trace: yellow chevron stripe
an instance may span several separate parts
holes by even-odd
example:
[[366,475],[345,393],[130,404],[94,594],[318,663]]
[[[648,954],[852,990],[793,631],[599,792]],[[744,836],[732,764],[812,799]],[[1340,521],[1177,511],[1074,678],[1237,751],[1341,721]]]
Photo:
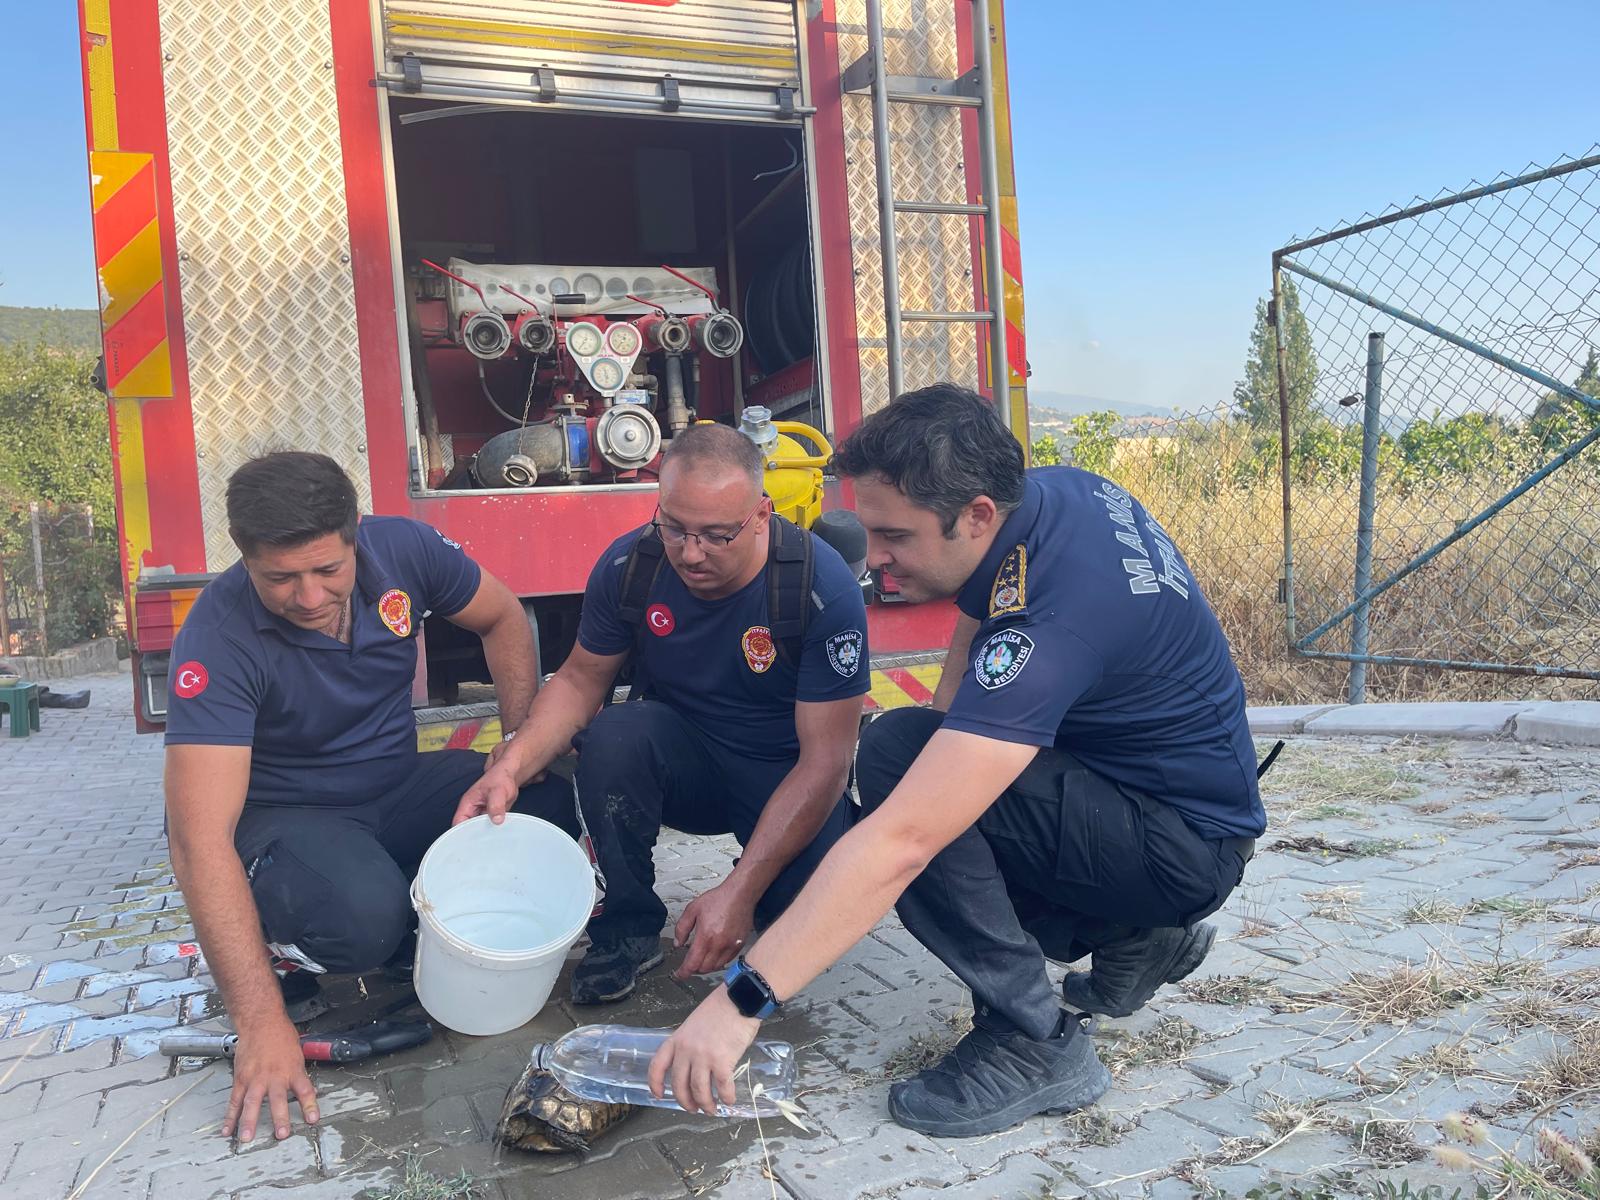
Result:
[[166,397],[173,393],[169,341],[164,339],[113,387],[113,394],[119,397]]
[[[90,152],[90,166],[92,190],[92,209],[97,212],[148,163],[152,161],[153,156],[147,153],[122,152],[96,150]],[[152,213],[154,208],[154,194],[152,190],[151,199]]]
[[159,227],[153,216],[150,223],[99,270],[102,289],[102,328],[110,329],[141,299],[162,280]]
[[[455,721],[417,726],[417,743],[419,752],[429,752],[443,749],[463,721]],[[483,719],[483,725],[469,748],[486,754],[501,741],[501,728],[499,716]]]
[[714,40],[673,38],[570,29],[554,26],[439,16],[426,18],[391,18],[388,29],[391,37],[520,47],[571,52],[580,52],[792,70],[796,58],[788,52]]
[[[870,698],[879,709],[885,710],[918,706],[919,702],[910,695],[883,671],[874,670],[871,674],[871,685]],[[942,664],[929,664],[906,668],[907,672],[930,691],[936,690],[942,670]]]

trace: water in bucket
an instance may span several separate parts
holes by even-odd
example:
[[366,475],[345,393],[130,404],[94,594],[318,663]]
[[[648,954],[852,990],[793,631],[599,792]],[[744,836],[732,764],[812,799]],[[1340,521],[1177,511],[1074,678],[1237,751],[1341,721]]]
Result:
[[581,934],[595,902],[594,875],[585,852],[559,828],[537,818],[511,812],[498,827],[483,815],[451,828],[428,849],[412,887],[412,899],[419,916],[415,985],[420,1002],[432,1018],[456,1032],[482,1036],[510,1031],[529,1021],[546,1004],[568,950]]

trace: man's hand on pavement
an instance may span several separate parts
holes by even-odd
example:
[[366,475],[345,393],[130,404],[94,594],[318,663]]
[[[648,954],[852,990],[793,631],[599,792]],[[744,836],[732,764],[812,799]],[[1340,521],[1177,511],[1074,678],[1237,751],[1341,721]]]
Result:
[[674,930],[674,945],[680,947],[688,942],[691,949],[675,973],[677,979],[723,970],[740,952],[754,927],[754,901],[746,898],[731,878],[697,897],[687,905]]
[[280,1022],[241,1033],[234,1063],[234,1082],[222,1128],[223,1137],[232,1137],[236,1130],[241,1143],[254,1139],[263,1100],[268,1104],[274,1138],[282,1140],[290,1135],[289,1096],[296,1097],[306,1121],[314,1125],[319,1119],[316,1092],[307,1073],[299,1035],[286,1017]]
[[487,812],[494,825],[503,823],[505,815],[516,801],[519,791],[515,778],[504,766],[488,769],[462,796],[451,822],[452,826]]
[[737,1097],[732,1073],[759,1031],[760,1021],[742,1016],[733,1005],[724,988],[718,987],[658,1050],[649,1068],[649,1084],[654,1097],[664,1098],[669,1077],[671,1094],[686,1111],[716,1115],[718,1098],[730,1106]]

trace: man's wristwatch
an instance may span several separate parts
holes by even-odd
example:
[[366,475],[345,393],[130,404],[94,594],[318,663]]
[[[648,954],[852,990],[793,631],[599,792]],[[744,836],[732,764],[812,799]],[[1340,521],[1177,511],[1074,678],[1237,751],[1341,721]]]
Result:
[[767,1018],[778,1010],[780,1003],[767,981],[753,968],[749,966],[741,955],[728,966],[723,981],[731,1001],[743,1016],[759,1020]]

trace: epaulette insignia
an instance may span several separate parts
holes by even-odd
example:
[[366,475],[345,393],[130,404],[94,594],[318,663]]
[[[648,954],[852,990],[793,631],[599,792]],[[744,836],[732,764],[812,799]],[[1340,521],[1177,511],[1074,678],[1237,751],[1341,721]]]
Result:
[[988,615],[989,619],[1026,611],[1026,546],[1019,543],[1004,557],[992,584]]

